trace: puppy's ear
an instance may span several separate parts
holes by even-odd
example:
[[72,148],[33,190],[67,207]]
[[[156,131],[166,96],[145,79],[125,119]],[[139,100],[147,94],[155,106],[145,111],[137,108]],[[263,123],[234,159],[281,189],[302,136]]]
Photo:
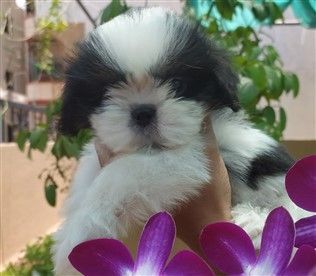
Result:
[[101,38],[95,32],[90,34],[88,39],[78,44],[72,57],[68,60],[69,66],[66,72],[66,79],[62,98],[63,102],[61,111],[61,115],[59,123],[59,129],[61,133],[68,135],[76,135],[82,129],[91,127],[90,120],[91,114],[98,111],[106,97],[107,89],[116,83],[124,81],[125,77],[105,47]]
[[235,112],[240,109],[240,105],[239,100],[237,94],[237,89],[239,81],[239,78],[237,74],[233,69],[228,54],[224,51],[216,46],[212,45],[211,48],[212,70],[214,75],[217,81],[216,87],[218,88],[212,92],[215,93],[215,97],[219,101],[220,105],[229,107]]
[[90,128],[90,124],[89,119],[90,112],[88,112],[86,107],[83,105],[81,95],[84,88],[85,84],[79,80],[75,81],[77,80],[67,78],[65,84],[63,91],[62,102],[61,115],[59,120],[58,129],[61,134],[67,135],[74,136],[82,129],[86,128]]

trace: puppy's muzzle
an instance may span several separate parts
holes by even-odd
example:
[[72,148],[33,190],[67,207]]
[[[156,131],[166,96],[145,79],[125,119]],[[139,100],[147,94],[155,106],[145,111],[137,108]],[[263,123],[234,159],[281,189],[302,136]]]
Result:
[[141,128],[144,128],[150,125],[156,118],[156,108],[154,105],[148,104],[141,104],[143,105],[138,105],[133,108],[131,112],[131,115],[133,123],[137,126]]

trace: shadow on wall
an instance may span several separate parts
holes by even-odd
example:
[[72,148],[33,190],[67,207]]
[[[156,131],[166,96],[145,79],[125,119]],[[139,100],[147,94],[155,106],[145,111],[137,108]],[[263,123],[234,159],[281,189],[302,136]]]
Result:
[[[2,218],[1,219],[1,265],[5,265],[9,260],[25,248],[26,244],[33,242],[39,237],[54,230],[59,222],[59,218],[58,213],[65,194],[59,195],[56,207],[50,207],[46,201],[44,193],[43,181],[38,177],[44,168],[48,167],[53,163],[54,159],[49,153],[51,144],[45,154],[38,152],[32,152],[32,160],[27,159],[26,154],[21,152],[15,143],[0,143],[1,159],[6,161],[2,162],[1,173],[1,201],[0,205]],[[70,161],[73,168],[75,167],[75,162]]]
[[316,141],[310,140],[297,141],[293,140],[294,141],[283,141],[282,143],[295,159],[301,159],[302,157],[314,154],[316,154]]

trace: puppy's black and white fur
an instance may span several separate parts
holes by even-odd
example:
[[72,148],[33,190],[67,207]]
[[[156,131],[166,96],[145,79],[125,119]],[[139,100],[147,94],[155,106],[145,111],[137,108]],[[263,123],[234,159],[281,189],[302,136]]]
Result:
[[214,172],[210,172],[203,151],[206,142],[200,130],[206,110],[211,110],[211,119],[220,150],[229,173],[233,196],[233,221],[242,226],[257,241],[268,212],[281,204],[290,210],[295,218],[300,216],[299,212],[286,196],[284,185],[284,174],[294,161],[274,140],[252,126],[240,108],[236,92],[238,80],[224,52],[204,36],[200,29],[182,17],[159,8],[151,8],[132,11],[98,27],[80,44],[67,72],[64,94],[60,128],[63,133],[73,135],[83,128],[92,127],[95,137],[115,153],[122,153],[107,166],[101,169],[93,142],[87,146],[81,158],[65,207],[65,221],[55,236],[55,266],[57,274],[68,275],[72,273],[67,257],[73,247],[84,240],[100,237],[119,237],[127,233],[130,225],[144,222],[151,214],[163,210],[171,211],[180,203],[198,195],[200,188],[208,183]]

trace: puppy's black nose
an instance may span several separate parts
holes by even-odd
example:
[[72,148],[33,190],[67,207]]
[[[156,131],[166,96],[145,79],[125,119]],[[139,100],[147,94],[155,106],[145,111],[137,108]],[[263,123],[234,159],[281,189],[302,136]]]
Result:
[[154,105],[148,104],[142,104],[144,105],[139,105],[133,108],[132,112],[131,113],[132,118],[135,124],[141,127],[145,127],[149,125],[155,118],[156,114],[156,109]]

